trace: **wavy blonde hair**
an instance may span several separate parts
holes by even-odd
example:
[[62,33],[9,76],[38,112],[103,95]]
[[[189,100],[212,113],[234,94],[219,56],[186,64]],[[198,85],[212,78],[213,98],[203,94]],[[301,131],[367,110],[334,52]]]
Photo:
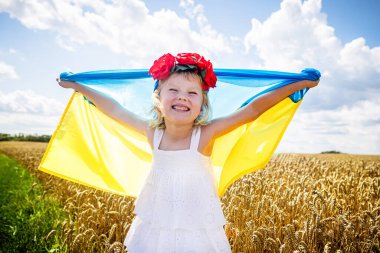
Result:
[[[152,107],[150,111],[152,118],[149,122],[149,126],[153,128],[166,129],[164,118],[159,108],[161,87],[162,85],[167,79],[163,80],[160,80],[157,89],[153,92],[152,97]],[[211,109],[210,105],[207,91],[202,91],[203,101],[202,100],[201,112],[195,120],[193,126],[197,126],[204,125],[208,124],[211,116]],[[175,73],[183,75],[187,79],[193,78],[201,84],[202,80],[201,76],[196,73],[192,71],[179,71]]]

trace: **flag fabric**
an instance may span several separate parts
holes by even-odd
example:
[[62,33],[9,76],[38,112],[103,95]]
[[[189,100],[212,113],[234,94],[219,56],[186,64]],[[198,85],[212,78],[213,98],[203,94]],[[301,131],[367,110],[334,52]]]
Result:
[[[52,174],[56,176],[105,191],[128,196],[137,197],[151,168],[152,153],[146,137],[109,117],[96,108],[95,104],[78,92],[74,91],[54,132],[39,166],[39,170]],[[211,156],[216,187],[220,198],[234,181],[249,173],[265,167],[273,154],[293,116],[309,88],[305,88],[296,92],[270,108],[254,121],[241,126],[217,139]],[[213,118],[224,116],[245,105],[257,97],[271,91],[300,80],[317,80],[321,77],[319,71],[314,69],[306,69],[299,73],[294,73],[258,70],[214,69],[215,73],[218,79],[216,88],[209,91]],[[100,91],[116,100],[127,109],[147,119],[150,118],[151,98],[154,82],[146,69],[139,70],[113,70],[93,71],[73,74],[65,72],[60,75],[61,80],[74,81]]]

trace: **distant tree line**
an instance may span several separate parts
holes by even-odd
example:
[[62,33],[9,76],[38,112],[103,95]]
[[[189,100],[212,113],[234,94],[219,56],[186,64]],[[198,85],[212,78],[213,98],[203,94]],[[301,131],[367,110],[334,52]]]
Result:
[[30,135],[26,135],[22,133],[12,135],[10,134],[4,133],[0,133],[0,141],[23,141],[42,142],[49,142],[51,137],[51,135],[36,135],[38,134]]
[[320,153],[322,154],[342,154],[342,152],[333,150],[329,151],[324,151]]

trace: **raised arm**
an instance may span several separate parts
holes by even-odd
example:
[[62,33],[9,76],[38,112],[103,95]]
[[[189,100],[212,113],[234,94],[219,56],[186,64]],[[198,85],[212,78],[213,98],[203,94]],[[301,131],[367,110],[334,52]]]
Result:
[[67,88],[71,88],[79,92],[89,99],[93,103],[95,104],[98,109],[108,116],[142,134],[147,135],[148,127],[148,121],[131,112],[126,109],[119,103],[114,99],[108,95],[104,93],[98,91],[87,86],[74,82],[64,81],[57,78],[56,80],[61,87]]
[[316,81],[302,80],[276,89],[254,99],[250,103],[231,114],[230,115],[212,120],[208,126],[209,136],[214,140],[218,137],[223,135],[242,125],[255,120],[263,113],[276,104],[295,92],[302,89],[315,87],[320,81]]

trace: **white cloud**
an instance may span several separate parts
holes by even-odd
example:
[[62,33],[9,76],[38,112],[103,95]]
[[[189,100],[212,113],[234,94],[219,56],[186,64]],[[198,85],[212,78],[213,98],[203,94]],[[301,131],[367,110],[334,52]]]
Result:
[[[365,38],[358,38],[344,45],[340,52],[337,63],[339,68],[343,69],[344,74],[346,74],[347,78],[354,81],[359,81],[363,80],[363,77],[368,77],[364,80],[372,81],[376,81],[371,78],[378,76],[377,77],[377,81],[380,81],[380,47],[370,48],[365,44]],[[371,81],[372,87],[380,86]]]
[[196,4],[194,0],[180,0],[180,7],[184,8],[185,12],[190,19],[196,20],[196,22],[200,31],[204,44],[209,44],[218,49],[222,49],[219,51],[226,53],[230,53],[232,49],[227,46],[226,43],[228,40],[224,35],[216,31],[210,24],[205,14],[203,5],[199,4]]
[[318,152],[330,150],[335,150],[347,153],[366,154],[380,154],[380,98],[374,98],[376,99],[359,101],[350,106],[342,106],[336,109],[311,112],[306,112],[301,110],[295,114],[294,118],[284,136],[284,138],[278,148],[277,152],[299,152],[301,153]]
[[51,22],[54,20],[55,14],[50,3],[45,2],[41,1],[0,1],[0,10],[5,11],[7,10],[11,15],[11,16],[16,18],[20,20],[26,27],[33,29],[48,29]]
[[314,67],[322,71],[322,78],[318,87],[309,91],[306,95],[300,109],[295,115],[276,152],[295,152],[306,153],[333,150],[350,153],[363,154],[373,154],[380,153],[380,101],[379,97],[380,87],[380,47],[371,48],[365,44],[365,38],[357,38],[345,44],[335,35],[334,28],[327,24],[327,16],[321,12],[321,0],[302,1],[298,0],[283,0],[280,10],[275,12],[266,20],[262,22],[255,19],[251,21],[252,27],[245,37],[244,42],[247,55],[252,56],[258,56],[258,61],[250,65],[261,68],[294,71],[299,71],[306,67]]
[[18,90],[8,93],[4,93],[0,90],[0,119],[1,125],[0,132],[12,134],[20,133],[29,134],[52,134],[57,125],[64,110],[64,105],[57,101],[37,94],[30,90]]
[[195,31],[190,28],[189,20],[178,16],[175,12],[163,9],[151,14],[142,1],[135,0],[117,1],[110,3],[99,1],[84,1],[26,1],[12,1],[0,3],[0,9],[6,11],[19,20],[28,28],[54,30],[58,35],[57,43],[69,50],[73,50],[79,46],[91,43],[106,46],[116,53],[122,53],[129,57],[131,62],[138,66],[145,65],[165,52],[197,51],[205,55],[230,51],[228,40],[211,28],[203,14],[203,9],[194,13],[202,24],[200,31]]
[[306,107],[310,110],[329,109],[337,108],[343,104],[350,105],[359,100],[372,99],[380,90],[380,46],[372,48],[366,45],[364,38],[358,38],[344,44],[335,36],[334,28],[327,24],[327,15],[321,12],[321,0],[310,0],[306,1],[296,0],[283,0],[280,10],[276,11],[266,20],[262,22],[255,19],[251,20],[252,28],[245,36],[244,41],[247,56],[255,58],[256,62],[251,62],[251,67],[258,68],[281,70],[297,72],[306,67],[313,67],[319,69],[323,75],[319,86],[308,94]]
[[19,78],[15,70],[14,66],[12,66],[4,62],[0,61],[0,81],[1,81],[5,79],[15,79]]
[[261,58],[263,67],[273,69],[282,69],[292,71],[297,71],[307,65],[315,65],[321,62],[332,62],[336,61],[341,43],[339,39],[334,35],[334,29],[327,25],[326,15],[320,12],[321,4],[321,0],[311,0],[302,2],[299,0],[284,0],[281,4],[281,9],[273,13],[264,23],[252,18],[251,22],[252,28],[246,35],[244,41],[245,47],[247,52],[252,51],[258,54]]
[[16,113],[0,112],[0,120],[1,124],[0,131],[2,133],[15,134],[19,133],[28,134],[53,134],[54,130],[57,126],[60,119],[60,115],[40,115],[25,113]]
[[60,115],[64,110],[64,105],[56,100],[42,96],[37,94],[31,90],[17,90],[6,94],[0,91],[0,113],[4,113],[25,114],[31,115],[35,114],[42,115]]

